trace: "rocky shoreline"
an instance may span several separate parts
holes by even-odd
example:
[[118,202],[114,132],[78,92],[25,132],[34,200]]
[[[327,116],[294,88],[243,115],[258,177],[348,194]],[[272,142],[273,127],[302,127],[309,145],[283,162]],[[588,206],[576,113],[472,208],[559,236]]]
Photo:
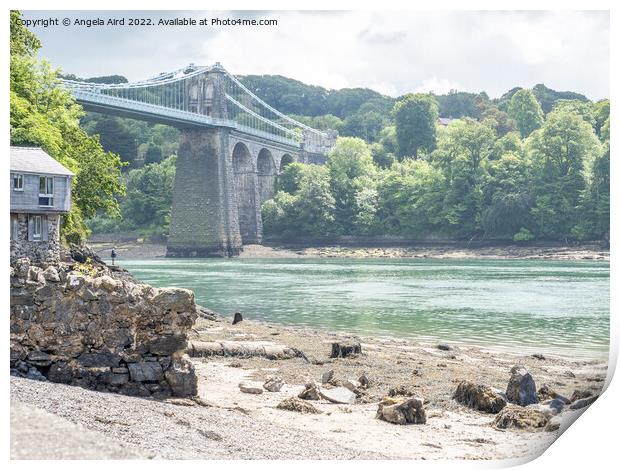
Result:
[[[492,351],[471,346],[401,340],[394,338],[366,338],[244,320],[232,325],[232,318],[223,318],[204,308],[198,308],[199,316],[189,337],[188,351],[198,379],[198,399],[137,398],[91,391],[65,385],[11,378],[11,398],[16,405],[39,408],[119,443],[122,449],[133,454],[158,458],[247,458],[486,459],[530,459],[542,453],[603,390],[608,361],[600,358],[583,359],[544,354]],[[312,442],[313,446],[299,446],[299,442]],[[106,409],[105,417],[97,410]]]
[[[556,260],[586,260],[609,261],[609,249],[594,245],[568,246],[523,246],[515,245],[466,248],[459,246],[434,246],[404,247],[400,246],[372,247],[353,246],[295,247],[280,246],[246,245],[241,253],[239,258],[351,258],[456,259],[491,259]],[[123,259],[164,258],[166,251],[166,245],[142,241],[106,242],[91,243],[92,248],[102,257],[108,257],[112,247],[116,247],[120,263]]]

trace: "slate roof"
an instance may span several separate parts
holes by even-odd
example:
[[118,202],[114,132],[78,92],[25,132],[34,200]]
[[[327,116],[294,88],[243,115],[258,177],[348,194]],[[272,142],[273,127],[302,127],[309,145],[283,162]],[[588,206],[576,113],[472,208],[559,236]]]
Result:
[[18,147],[10,146],[10,168],[11,172],[17,172],[72,176],[75,174],[73,173],[44,151],[40,148],[36,147]]

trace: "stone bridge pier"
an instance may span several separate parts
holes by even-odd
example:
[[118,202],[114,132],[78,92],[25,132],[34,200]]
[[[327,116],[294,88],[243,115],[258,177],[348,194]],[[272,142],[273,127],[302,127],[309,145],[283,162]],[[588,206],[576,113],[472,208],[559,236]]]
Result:
[[235,129],[217,128],[183,129],[180,136],[167,256],[172,257],[223,257],[239,255],[243,245],[262,243],[261,203],[274,196],[277,175],[287,164],[300,159],[299,150],[267,140],[262,141],[254,136],[248,136]]

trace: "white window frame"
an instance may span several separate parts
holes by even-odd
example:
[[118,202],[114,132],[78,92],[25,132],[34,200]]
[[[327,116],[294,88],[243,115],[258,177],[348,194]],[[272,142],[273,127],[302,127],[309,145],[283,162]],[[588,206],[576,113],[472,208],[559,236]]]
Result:
[[[24,175],[21,173],[12,173],[11,176],[12,176],[13,184],[12,182],[13,190],[16,191],[24,191]],[[16,188],[16,181],[19,181],[19,184]]]
[[[54,207],[54,177],[41,175],[39,178],[39,207]],[[41,181],[43,180],[45,181],[44,186],[46,192],[44,193],[41,192]],[[41,198],[48,198],[48,204],[41,204]],[[50,181],[51,182],[51,189],[50,187]],[[50,194],[50,189],[52,190]]]
[[[32,236],[33,241],[41,241],[42,239],[43,223],[43,219],[41,215],[35,215],[31,218],[33,219],[32,227],[33,231]],[[38,229],[39,229],[37,234],[37,223],[38,225]]]

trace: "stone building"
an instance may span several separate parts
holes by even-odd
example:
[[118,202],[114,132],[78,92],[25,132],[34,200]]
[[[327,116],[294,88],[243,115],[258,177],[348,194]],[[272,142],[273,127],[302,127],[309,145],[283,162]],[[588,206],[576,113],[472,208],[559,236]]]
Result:
[[60,240],[59,233],[61,215],[69,212],[71,205],[71,180],[74,174],[40,148],[11,146],[10,151],[10,217],[11,261],[20,258],[27,257],[35,261],[52,261],[59,259]]

